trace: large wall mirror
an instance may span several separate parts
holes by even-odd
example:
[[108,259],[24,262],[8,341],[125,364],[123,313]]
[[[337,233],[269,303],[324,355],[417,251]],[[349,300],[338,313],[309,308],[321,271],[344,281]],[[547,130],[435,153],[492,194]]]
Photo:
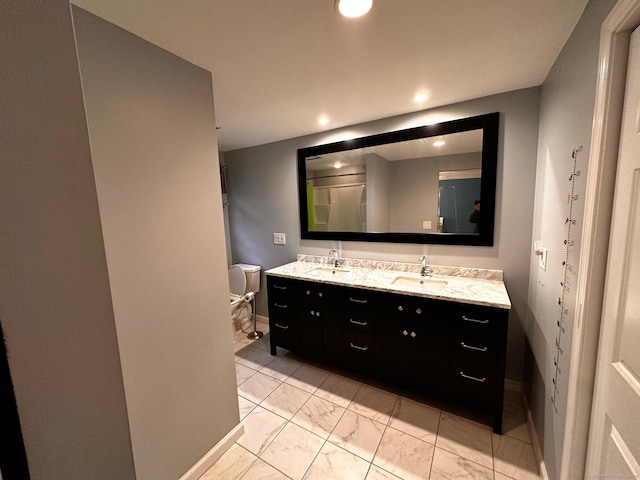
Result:
[[298,149],[298,172],[301,230],[302,239],[314,239],[493,246],[499,112],[328,144]]

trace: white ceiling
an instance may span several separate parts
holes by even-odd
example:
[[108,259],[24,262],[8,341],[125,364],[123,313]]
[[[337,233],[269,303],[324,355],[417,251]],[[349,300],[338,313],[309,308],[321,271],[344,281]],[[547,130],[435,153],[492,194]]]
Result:
[[[72,0],[75,4],[187,60],[212,72],[218,139],[222,152],[257,145],[377,119],[541,84],[581,15],[588,0],[375,0],[372,12],[362,19],[348,20],[336,16],[333,0]],[[430,99],[420,105],[412,101],[418,91],[428,91]],[[317,122],[319,115],[327,115],[331,122],[322,128]]]

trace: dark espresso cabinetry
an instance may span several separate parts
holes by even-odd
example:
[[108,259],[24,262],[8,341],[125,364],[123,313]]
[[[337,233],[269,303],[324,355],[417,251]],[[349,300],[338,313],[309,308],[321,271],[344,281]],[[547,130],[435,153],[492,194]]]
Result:
[[403,385],[422,390],[491,414],[493,418],[493,428],[496,433],[501,432],[508,310],[430,299],[419,297],[267,275],[271,352],[275,355],[277,346],[315,355],[361,372],[368,373]]
[[420,298],[399,295],[381,294],[384,299],[384,321],[380,323],[379,338],[380,361],[378,367],[381,375],[393,380],[397,379],[419,387],[437,392],[446,392],[450,357],[447,327],[447,307],[441,302]]

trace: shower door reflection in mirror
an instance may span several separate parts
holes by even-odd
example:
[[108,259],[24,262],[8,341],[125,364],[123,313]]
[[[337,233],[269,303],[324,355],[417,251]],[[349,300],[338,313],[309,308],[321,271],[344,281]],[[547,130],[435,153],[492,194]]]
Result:
[[438,233],[478,233],[480,226],[481,169],[471,169],[439,172],[438,201]]

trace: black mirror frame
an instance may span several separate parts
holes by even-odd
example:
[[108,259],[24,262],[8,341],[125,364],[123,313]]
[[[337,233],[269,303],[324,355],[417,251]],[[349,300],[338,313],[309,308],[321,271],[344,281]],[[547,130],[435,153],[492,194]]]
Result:
[[[493,246],[495,215],[495,199],[498,156],[499,112],[487,114],[430,125],[373,135],[344,141],[298,149],[297,154],[299,206],[301,235],[301,239],[404,243],[485,246]],[[380,145],[467,131],[483,129],[481,193],[482,221],[479,234],[441,233],[360,232],[309,231],[308,224],[306,180],[306,158],[331,153]]]

